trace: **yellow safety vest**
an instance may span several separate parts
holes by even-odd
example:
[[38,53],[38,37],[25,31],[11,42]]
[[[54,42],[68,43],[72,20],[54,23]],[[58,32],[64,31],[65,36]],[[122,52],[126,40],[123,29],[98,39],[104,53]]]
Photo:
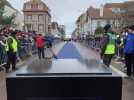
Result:
[[115,54],[115,45],[113,44],[108,44],[105,51],[105,54]]
[[[116,36],[111,34],[108,34],[110,38],[108,45],[106,47],[105,53],[103,54],[115,54],[115,42],[114,42],[116,38]],[[112,42],[111,43],[111,41],[112,41]]]
[[[13,40],[12,46],[13,50],[13,52],[17,52],[18,50],[18,44],[16,40],[17,39],[12,38],[14,37],[9,37]],[[9,51],[9,46],[7,40],[5,46],[6,47],[6,51]]]

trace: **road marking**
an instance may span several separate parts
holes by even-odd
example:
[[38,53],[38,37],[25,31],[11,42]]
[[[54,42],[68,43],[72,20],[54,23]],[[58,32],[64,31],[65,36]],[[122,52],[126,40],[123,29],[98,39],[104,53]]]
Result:
[[127,75],[123,72],[119,70],[116,68],[115,68],[111,65],[110,64],[110,68],[117,73],[123,77],[127,77]]

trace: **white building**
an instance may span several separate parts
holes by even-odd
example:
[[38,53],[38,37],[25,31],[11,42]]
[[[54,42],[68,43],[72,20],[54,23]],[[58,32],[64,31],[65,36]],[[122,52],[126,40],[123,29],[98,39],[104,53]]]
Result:
[[59,38],[64,37],[63,34],[64,36],[66,32],[66,28],[65,25],[58,25],[58,23],[56,22],[52,22],[51,27],[51,33],[54,37],[58,37]]
[[66,34],[66,29],[65,25],[59,25],[58,30],[59,30],[59,34],[61,38],[64,38]]
[[50,27],[51,23],[51,19],[50,10],[46,4],[41,0],[31,0],[29,1],[25,3],[24,2],[23,10],[24,14],[24,18],[25,30],[28,31],[35,31],[44,35],[49,34],[47,33],[52,33],[49,31],[51,31]]
[[[77,20],[76,22],[77,26],[78,32],[81,38],[82,37],[88,35],[94,35],[95,31],[98,27],[102,27],[102,28],[107,24],[111,24],[114,30],[117,31],[117,29],[119,29],[121,25],[120,26],[121,19],[120,12],[119,8],[120,8],[123,6],[119,4],[114,3],[116,4],[107,4],[103,6],[100,7],[102,8],[95,8],[91,7],[87,9],[86,13],[85,13],[81,15],[80,16]],[[115,12],[116,10],[117,12]],[[117,13],[118,11],[119,13]]]
[[59,25],[59,29],[60,28],[64,30],[64,32],[66,32],[66,28],[65,25]]
[[24,21],[24,17],[22,13],[21,13],[10,5],[10,4],[7,0],[7,2],[4,7],[4,12],[3,16],[13,16],[14,14],[15,18],[14,21],[16,25],[14,28],[19,30],[23,30]]
[[81,37],[82,37],[87,34],[88,34],[88,28],[87,17],[87,13],[84,13],[80,15],[76,22],[77,27],[78,31],[78,33],[80,36]]
[[119,26],[118,20],[114,19],[102,18],[90,18],[88,22],[90,33],[92,35],[94,35],[95,31],[98,27],[102,27],[102,28],[107,24],[109,24],[113,26],[111,27],[115,27],[115,24],[118,24]]
[[118,31],[116,30],[120,28],[120,24],[121,18],[119,10],[122,6],[119,4],[113,3],[115,4],[105,4],[105,5],[100,7],[99,9],[97,8],[89,8],[87,12],[88,12],[88,27],[89,25],[90,34],[94,35],[95,31],[98,27],[102,27],[103,28],[106,24],[110,24],[112,26],[113,30]]
[[51,25],[51,34],[55,37],[60,37],[59,31],[58,28],[58,23],[56,22],[52,22]]

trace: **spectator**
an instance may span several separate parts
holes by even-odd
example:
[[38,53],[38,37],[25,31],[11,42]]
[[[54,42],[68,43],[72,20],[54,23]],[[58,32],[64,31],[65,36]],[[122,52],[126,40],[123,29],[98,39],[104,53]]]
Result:
[[133,75],[134,78],[134,25],[133,25],[129,27],[128,31],[129,31],[126,41],[124,50],[125,54],[125,62],[127,69],[127,75],[129,76]]
[[[23,31],[18,30],[14,31],[10,29],[5,27],[6,28],[1,29],[0,32],[0,65],[6,63],[7,63],[7,59],[8,57],[6,49],[7,49],[6,46],[7,46],[7,42],[8,42],[10,43],[8,44],[13,44],[9,42],[11,40],[11,42],[13,42],[12,39],[12,36],[10,36],[10,33],[15,32],[17,33],[13,36],[18,38],[16,40],[17,42],[17,47],[18,45],[17,49],[18,49],[16,53],[17,53],[16,57],[17,55],[16,59],[19,58],[24,59],[22,58],[29,56],[27,55],[32,54],[31,47],[34,46],[33,50],[35,51],[36,50],[35,45],[35,41],[33,41],[33,39],[35,36],[35,32],[33,33],[27,33]],[[8,53],[9,55],[9,50]],[[12,64],[11,62],[10,65]],[[10,47],[12,47],[11,45]],[[7,66],[6,67],[7,69]]]
[[57,59],[57,57],[54,52],[52,48],[53,44],[53,38],[54,40],[53,36],[49,35],[45,37],[47,47],[51,53],[53,57]]
[[6,49],[8,57],[6,69],[7,74],[8,73],[10,68],[10,65],[12,65],[12,70],[16,70],[17,68],[16,67],[16,63],[17,57],[16,56],[18,49],[18,45],[17,40],[15,34],[16,36],[16,32],[15,31],[11,33],[11,36],[9,36],[6,42]]
[[[44,60],[45,57],[44,52],[45,40],[43,36],[41,35],[43,34],[39,34],[36,38],[36,45],[38,49],[38,55],[39,59],[43,58]],[[42,56],[42,57],[41,58],[41,56]]]

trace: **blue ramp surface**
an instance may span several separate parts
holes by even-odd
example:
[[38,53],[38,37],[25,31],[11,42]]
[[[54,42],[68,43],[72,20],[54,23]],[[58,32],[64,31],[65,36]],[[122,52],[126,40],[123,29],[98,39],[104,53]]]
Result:
[[60,51],[57,56],[59,60],[60,59],[79,59],[81,57],[80,54],[76,48],[72,43],[66,43],[62,49]]

